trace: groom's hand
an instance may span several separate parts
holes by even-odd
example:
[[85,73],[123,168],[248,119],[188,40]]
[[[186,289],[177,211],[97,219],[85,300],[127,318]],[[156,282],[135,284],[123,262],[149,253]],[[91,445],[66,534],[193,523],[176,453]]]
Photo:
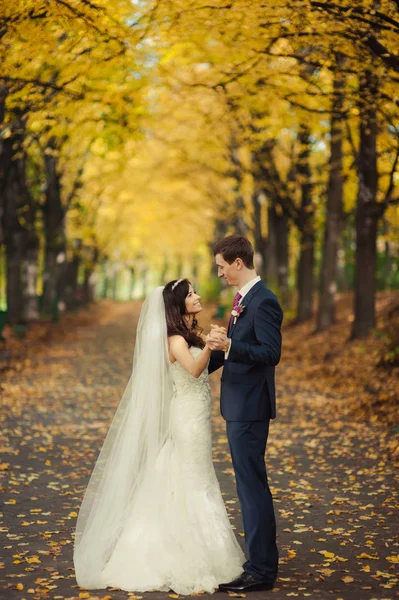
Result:
[[222,350],[226,346],[227,340],[227,335],[226,328],[214,325],[211,325],[211,330],[207,337],[209,347],[213,350]]
[[210,325],[211,329],[211,333],[213,331],[227,334],[227,331],[225,327],[213,324]]

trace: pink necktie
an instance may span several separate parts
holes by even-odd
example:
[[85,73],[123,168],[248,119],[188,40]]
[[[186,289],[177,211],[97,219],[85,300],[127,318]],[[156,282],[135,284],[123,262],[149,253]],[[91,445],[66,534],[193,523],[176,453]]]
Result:
[[[242,295],[238,292],[237,292],[234,298],[233,303],[233,309],[234,309],[238,306],[240,299],[241,301]],[[234,318],[232,314],[230,317],[229,324],[229,329],[230,329],[233,323]]]

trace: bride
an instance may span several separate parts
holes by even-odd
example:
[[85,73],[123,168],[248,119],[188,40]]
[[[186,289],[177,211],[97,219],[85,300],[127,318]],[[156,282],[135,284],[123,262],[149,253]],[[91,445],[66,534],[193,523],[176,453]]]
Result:
[[177,593],[186,595],[202,591],[213,593],[220,583],[234,579],[242,573],[242,565],[245,559],[231,528],[212,461],[210,409],[211,401],[207,369],[212,350],[218,347],[214,336],[203,336],[195,318],[202,309],[200,299],[187,279],[178,279],[155,289],[144,303],[138,324],[132,374],[114,418],[90,479],[78,516],[74,548],[74,564],[78,585],[88,589],[104,589],[107,585],[135,592],[172,590]]

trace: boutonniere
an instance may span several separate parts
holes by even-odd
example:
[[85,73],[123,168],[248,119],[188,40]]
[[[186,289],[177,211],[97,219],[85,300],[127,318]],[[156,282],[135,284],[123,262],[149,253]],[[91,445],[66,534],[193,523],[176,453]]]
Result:
[[232,312],[231,310],[231,314],[234,318],[233,324],[235,325],[238,318],[241,315],[245,308],[245,306],[239,305],[235,306],[234,305]]

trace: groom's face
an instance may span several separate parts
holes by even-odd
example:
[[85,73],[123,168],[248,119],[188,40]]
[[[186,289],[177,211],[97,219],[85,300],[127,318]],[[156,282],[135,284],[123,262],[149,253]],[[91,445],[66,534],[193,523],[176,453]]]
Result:
[[239,285],[240,281],[239,279],[240,269],[240,263],[239,259],[235,260],[232,264],[227,263],[221,254],[216,254],[215,259],[218,271],[218,277],[226,280],[229,285]]

